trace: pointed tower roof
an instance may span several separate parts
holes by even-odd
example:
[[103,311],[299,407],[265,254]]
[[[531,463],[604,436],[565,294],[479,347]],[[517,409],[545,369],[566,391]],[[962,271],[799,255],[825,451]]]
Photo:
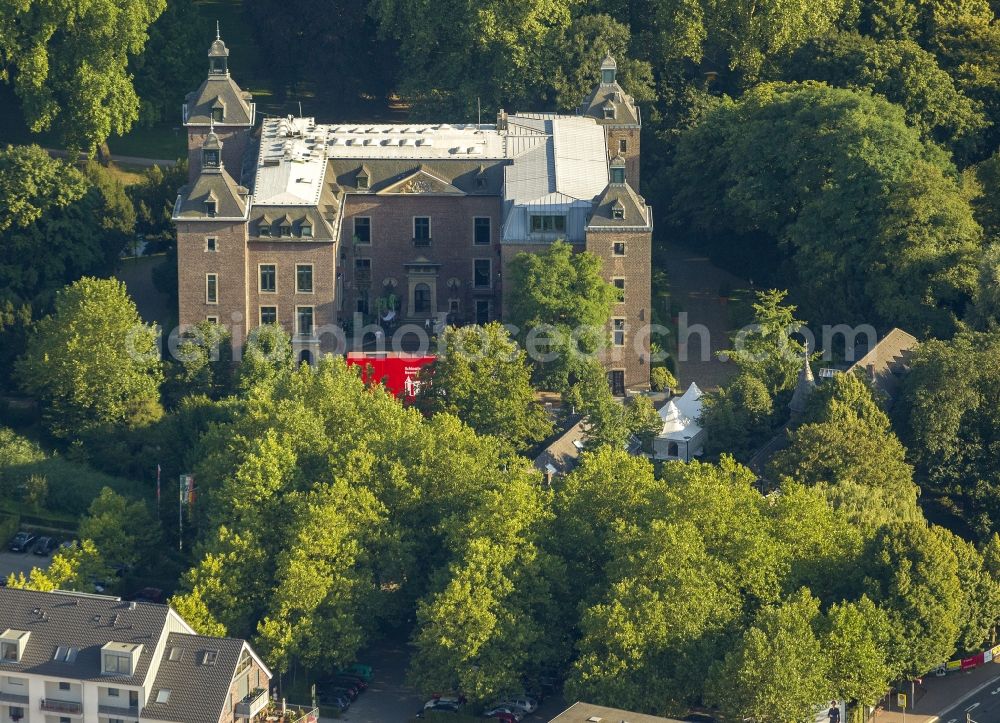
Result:
[[229,50],[219,36],[217,24],[217,34],[208,51],[209,65],[207,77],[197,91],[189,94],[186,98],[184,120],[185,126],[207,126],[213,117],[218,123],[228,126],[252,126],[255,121],[255,106],[252,102],[252,95],[245,92],[234,82],[229,73],[228,62]]
[[809,363],[809,356],[807,351],[803,359],[803,366],[798,375],[798,381],[791,400],[788,407],[794,416],[800,415],[805,411],[808,399],[817,386]]
[[617,66],[616,62],[609,52],[603,61],[601,66],[601,70],[617,70]]

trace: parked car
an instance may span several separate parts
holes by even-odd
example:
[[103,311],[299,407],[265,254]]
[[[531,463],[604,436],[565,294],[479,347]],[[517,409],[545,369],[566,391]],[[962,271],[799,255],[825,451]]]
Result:
[[351,700],[347,695],[338,695],[324,692],[317,695],[317,701],[320,706],[337,708],[339,712],[343,712],[350,708]]
[[712,716],[704,713],[694,712],[681,719],[684,721],[694,723],[715,723],[716,719]]
[[515,714],[507,712],[501,712],[492,717],[494,719],[500,721],[503,723],[517,723],[520,721],[520,717]]
[[430,711],[446,713],[446,712],[457,713],[460,707],[456,700],[441,700],[429,701],[423,708],[417,712],[416,717],[421,718],[425,717],[425,714]]
[[331,678],[323,681],[324,687],[331,690],[338,689],[349,692],[352,697],[356,697],[363,690],[355,682],[335,678]]
[[348,688],[340,686],[333,686],[331,687],[327,687],[323,689],[323,693],[331,695],[335,695],[346,696],[350,701],[356,699],[358,692],[356,688]]
[[369,683],[362,678],[357,676],[349,675],[338,673],[333,679],[336,680],[344,681],[353,683],[362,691],[368,688]]
[[44,536],[37,539],[32,549],[34,554],[42,556],[48,556],[53,553],[57,546],[57,541],[53,538],[49,536]]
[[497,703],[496,707],[506,707],[528,714],[535,712],[539,706],[536,700],[526,696],[520,696],[512,698],[506,699]]
[[425,709],[429,709],[434,708],[439,705],[448,706],[453,706],[457,709],[464,701],[458,697],[448,696],[439,696],[427,701],[424,706]]
[[515,722],[520,720],[523,716],[523,712],[518,709],[513,708],[506,705],[496,705],[485,711],[484,712],[484,716],[488,718],[497,718],[501,716],[512,717]]
[[361,678],[367,682],[371,682],[373,675],[373,671],[372,667],[368,665],[355,663],[338,672],[338,674],[356,676]]
[[9,544],[9,551],[22,553],[28,551],[36,540],[36,536],[32,533],[25,531],[19,531],[12,539]]

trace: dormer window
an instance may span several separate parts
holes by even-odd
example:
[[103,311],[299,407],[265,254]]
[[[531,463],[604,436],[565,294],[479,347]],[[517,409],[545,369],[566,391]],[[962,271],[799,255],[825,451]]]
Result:
[[217,213],[217,203],[214,199],[210,199],[205,201],[205,212],[207,216],[211,217],[215,217]]
[[624,219],[624,207],[619,200],[612,207],[612,217],[615,219]]
[[212,109],[212,117],[214,122],[219,123],[223,122],[224,116],[224,108],[218,107]]
[[18,663],[22,658],[30,633],[26,631],[7,629],[0,637],[0,663]]
[[302,224],[300,231],[302,237],[312,237],[312,227],[308,224]]
[[365,171],[360,171],[356,177],[356,186],[358,190],[365,190],[369,189],[370,179],[368,175]]
[[265,218],[258,221],[257,232],[258,237],[270,237],[272,234],[271,223],[272,223],[270,219]]
[[280,236],[285,237],[291,237],[291,226],[286,224],[280,225]]
[[603,107],[603,115],[604,119],[616,119],[616,108],[612,103],[608,102]]
[[128,676],[133,675],[142,649],[142,644],[134,644],[110,642],[101,647],[101,675],[117,675]]

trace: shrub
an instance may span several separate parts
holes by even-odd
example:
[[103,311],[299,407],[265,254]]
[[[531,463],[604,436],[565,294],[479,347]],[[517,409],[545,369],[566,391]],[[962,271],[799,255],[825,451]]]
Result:
[[651,386],[654,391],[662,391],[673,388],[677,386],[677,379],[664,367],[653,367],[650,372],[650,382]]

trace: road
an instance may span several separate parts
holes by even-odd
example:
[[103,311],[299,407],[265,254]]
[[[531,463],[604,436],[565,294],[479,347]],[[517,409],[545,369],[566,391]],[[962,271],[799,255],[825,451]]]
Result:
[[992,681],[981,690],[974,693],[970,696],[939,716],[938,723],[966,723],[969,714],[976,723],[995,723],[1000,721],[1000,677]]

